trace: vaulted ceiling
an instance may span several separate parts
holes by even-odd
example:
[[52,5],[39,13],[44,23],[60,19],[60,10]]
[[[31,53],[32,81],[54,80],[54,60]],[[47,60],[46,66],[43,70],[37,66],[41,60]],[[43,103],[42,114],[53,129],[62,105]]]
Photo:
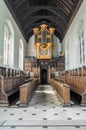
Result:
[[62,41],[67,31],[67,30],[71,23],[82,2],[84,0],[4,0],[12,14],[16,21],[24,36],[27,42],[33,33],[33,28],[35,27],[39,27],[40,24],[44,22],[46,22],[50,28],[50,26],[56,27],[55,28],[55,35]]

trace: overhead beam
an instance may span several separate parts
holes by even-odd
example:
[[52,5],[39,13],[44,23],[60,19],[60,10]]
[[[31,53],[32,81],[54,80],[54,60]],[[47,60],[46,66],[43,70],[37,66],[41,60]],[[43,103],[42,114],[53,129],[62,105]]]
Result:
[[16,6],[15,7],[16,9],[20,7],[21,6],[23,5],[21,4],[25,4],[23,3],[27,1],[25,0],[17,0],[19,1],[15,3]]
[[[64,27],[63,23],[61,23],[61,21],[56,18],[55,18],[52,16],[42,16],[38,15],[38,16],[31,17],[31,22],[29,19],[25,22],[25,26],[24,29],[28,27],[26,26],[30,26],[31,24],[35,25],[33,24],[39,20],[41,20],[42,22],[43,19],[50,22],[55,26],[57,26],[57,24],[62,31],[63,33],[63,31],[65,28],[64,29],[65,25]],[[24,24],[23,25],[24,27]]]
[[63,16],[58,13],[58,8],[56,11],[56,8],[48,6],[42,6],[38,7],[40,6],[34,6],[36,7],[31,7],[29,11],[28,9],[28,13],[24,16],[26,17],[23,17],[22,22],[26,21],[24,20],[28,18],[27,17],[32,15],[34,13],[43,9],[44,9],[52,13],[58,17],[66,24],[67,24],[67,19],[63,18],[65,17]]
[[70,4],[69,1],[65,0],[67,1],[62,0],[63,3],[71,10],[73,7],[74,6]]

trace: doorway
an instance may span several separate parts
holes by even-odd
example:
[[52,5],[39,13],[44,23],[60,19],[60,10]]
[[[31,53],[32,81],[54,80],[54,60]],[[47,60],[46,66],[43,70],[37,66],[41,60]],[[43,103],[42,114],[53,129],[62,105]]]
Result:
[[41,72],[41,84],[47,84],[47,69],[42,69]]

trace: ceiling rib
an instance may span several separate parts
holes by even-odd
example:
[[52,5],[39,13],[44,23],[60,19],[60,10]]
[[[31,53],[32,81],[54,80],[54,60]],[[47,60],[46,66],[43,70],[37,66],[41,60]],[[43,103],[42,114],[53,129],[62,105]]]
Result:
[[33,33],[32,29],[33,29],[34,26],[38,26],[39,22],[40,24],[44,21],[46,21],[47,24],[49,24],[49,26],[54,26],[56,30],[55,33],[56,37],[57,35],[61,41],[62,41],[71,23],[83,0],[45,0],[47,1],[43,0],[4,0],[6,4],[10,10],[13,16],[18,24],[18,25],[22,32],[26,40],[27,41],[28,41],[30,37]]

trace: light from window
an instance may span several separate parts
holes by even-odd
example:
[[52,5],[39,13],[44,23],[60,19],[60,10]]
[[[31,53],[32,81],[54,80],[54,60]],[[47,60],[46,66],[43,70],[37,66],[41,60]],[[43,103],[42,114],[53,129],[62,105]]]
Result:
[[4,27],[4,62],[3,60],[4,64],[4,65],[8,66],[13,67],[13,63],[14,53],[14,32],[11,24],[9,20],[7,20]]
[[10,49],[9,51],[10,38],[10,31],[7,25],[5,25],[4,30],[4,65],[8,65],[9,63],[9,53]]
[[23,70],[23,43],[22,39],[20,39],[19,44],[19,69]]
[[79,41],[80,55],[80,65],[84,65],[85,63],[85,49],[84,36],[84,24],[82,19],[79,24],[80,24],[79,27]]

